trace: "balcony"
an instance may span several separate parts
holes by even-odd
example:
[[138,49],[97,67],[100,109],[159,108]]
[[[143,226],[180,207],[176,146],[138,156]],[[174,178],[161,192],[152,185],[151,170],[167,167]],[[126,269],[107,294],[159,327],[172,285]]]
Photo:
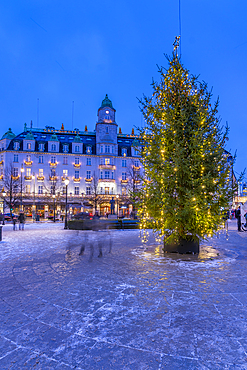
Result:
[[49,162],[50,167],[55,168],[56,168],[58,163],[56,162]]
[[0,180],[3,180],[3,175],[1,175],[0,178]]
[[29,176],[24,176],[24,179],[30,181],[32,180],[32,176],[31,175]]
[[81,177],[77,178],[73,177],[73,181],[76,182],[80,182],[81,181]]
[[127,184],[128,183],[128,179],[124,180],[122,178],[121,183],[123,184]]
[[44,176],[37,176],[37,180],[40,181],[44,181]]
[[133,164],[133,170],[136,171],[140,171],[141,167],[142,166],[134,166]]
[[24,160],[24,164],[27,166],[31,166],[33,162],[34,161],[28,161]]
[[115,182],[115,179],[103,178],[105,179],[102,178],[97,181],[102,182]]
[[17,180],[21,177],[19,175],[15,176],[12,175],[12,180]]
[[52,181],[57,181],[57,176],[49,176],[49,180]]
[[93,180],[92,176],[91,178],[85,178],[85,181],[88,182],[92,182],[92,178]]
[[116,168],[116,166],[115,165],[107,164],[100,164],[99,167],[99,169],[104,169],[115,170]]
[[0,165],[3,165],[4,161],[5,160],[1,160],[0,163]]
[[81,167],[81,163],[77,164],[75,163],[73,164],[75,168],[80,168]]

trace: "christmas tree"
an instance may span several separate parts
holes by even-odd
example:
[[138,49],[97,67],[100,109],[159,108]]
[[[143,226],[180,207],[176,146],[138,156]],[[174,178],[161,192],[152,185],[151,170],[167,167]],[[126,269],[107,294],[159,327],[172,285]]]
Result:
[[142,229],[151,228],[164,237],[165,244],[179,243],[183,239],[199,240],[216,232],[222,222],[222,210],[228,207],[233,194],[231,177],[232,165],[224,148],[227,137],[228,127],[223,129],[217,116],[218,110],[218,99],[215,104],[211,103],[212,93],[205,82],[199,82],[198,78],[192,75],[183,66],[175,48],[172,57],[167,57],[169,69],[159,68],[161,79],[159,83],[152,82],[153,93],[151,98],[144,96],[141,102],[141,110],[145,119],[145,127],[139,130],[143,146],[142,161],[145,173],[144,185],[140,195],[139,212]]

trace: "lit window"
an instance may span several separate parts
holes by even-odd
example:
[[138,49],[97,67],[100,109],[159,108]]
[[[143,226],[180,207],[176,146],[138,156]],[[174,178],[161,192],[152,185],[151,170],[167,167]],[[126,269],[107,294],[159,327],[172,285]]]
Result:
[[27,150],[30,150],[31,148],[31,143],[27,143]]
[[92,152],[92,147],[91,146],[87,146],[86,148],[86,152],[87,154],[91,154]]
[[109,158],[105,158],[105,165],[109,165],[110,163],[110,159]]
[[64,170],[63,171],[63,177],[66,177],[64,178],[68,177],[68,170],[66,169]]
[[31,168],[26,168],[26,176],[29,177],[31,176]]
[[43,169],[39,169],[39,177],[42,177],[43,175]]
[[28,194],[30,194],[31,189],[31,185],[29,184],[30,185],[26,185],[25,188],[25,192]]
[[87,166],[91,166],[91,158],[87,158],[86,164]]
[[105,187],[105,194],[108,195],[109,195],[109,187]]
[[126,196],[126,187],[122,187],[122,195]]

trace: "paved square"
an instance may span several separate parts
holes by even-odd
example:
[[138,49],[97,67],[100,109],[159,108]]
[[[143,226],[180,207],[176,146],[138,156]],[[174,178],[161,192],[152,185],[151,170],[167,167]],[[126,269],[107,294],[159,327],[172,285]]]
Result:
[[[147,245],[142,245],[138,230],[114,231],[78,231],[64,230],[62,224],[27,224],[24,231],[13,231],[11,225],[4,225],[3,240],[0,244],[0,319],[0,369],[118,369],[158,369],[247,369],[247,233],[237,233],[235,221],[230,221],[228,234],[224,231],[202,244],[199,256],[187,255],[164,255],[158,242],[151,235]],[[85,243],[85,252],[79,255],[81,248]]]

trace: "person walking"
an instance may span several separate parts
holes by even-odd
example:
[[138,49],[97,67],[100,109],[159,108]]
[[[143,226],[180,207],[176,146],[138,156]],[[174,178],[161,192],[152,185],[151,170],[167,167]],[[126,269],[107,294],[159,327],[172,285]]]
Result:
[[13,220],[13,229],[15,232],[16,229],[16,225],[17,219],[14,215]]
[[241,229],[241,210],[240,205],[237,210],[235,212],[235,216],[237,219],[238,230],[239,232],[243,231]]
[[24,230],[24,223],[25,219],[23,211],[22,213],[21,211],[18,218],[19,220],[19,230]]

